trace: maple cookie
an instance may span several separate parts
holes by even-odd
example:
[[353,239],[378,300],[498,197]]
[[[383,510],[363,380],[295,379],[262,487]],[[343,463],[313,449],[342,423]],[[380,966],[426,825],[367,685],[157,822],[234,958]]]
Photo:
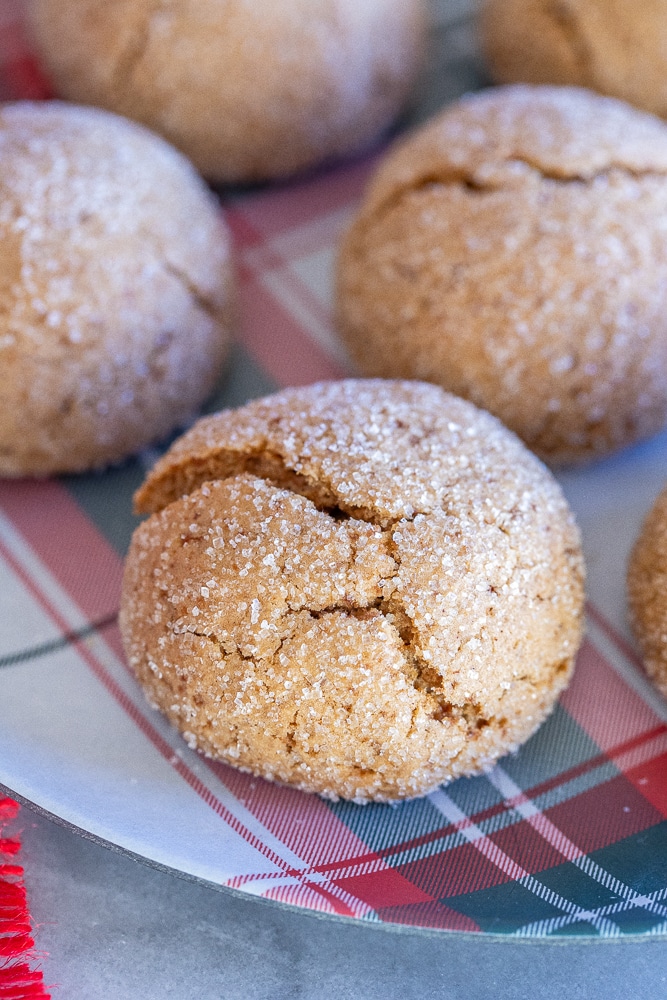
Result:
[[642,653],[647,672],[663,695],[667,698],[667,487],[665,487],[647,516],[631,554],[628,570],[628,592],[631,623]]
[[144,0],[28,0],[28,18],[36,49],[59,96],[104,107],[150,126],[182,150],[211,182],[245,182],[281,177],[366,147],[387,128],[406,102],[422,60],[426,25],[426,0],[214,0],[174,0],[167,4]]
[[0,372],[0,476],[48,475],[105,466],[160,438],[190,419],[212,389],[228,349],[231,287],[230,241],[216,202],[187,160],[165,142],[139,126],[105,112],[52,102],[5,104],[0,110]]
[[157,464],[136,496],[137,509],[151,516],[136,529],[126,561],[120,623],[128,658],[149,698],[179,728],[190,745],[246,771],[332,798],[385,801],[423,795],[444,781],[483,770],[527,738],[545,718],[569,678],[581,636],[583,568],[576,525],[554,477],[496,419],[435,386],[422,383],[348,380],[289,390],[198,421]]
[[663,116],[667,116],[667,21],[663,0],[560,0],[485,0],[480,12],[479,33],[483,52],[492,77],[499,83],[519,82],[579,85],[625,100],[645,110]]
[[667,284],[663,278],[667,249],[667,125],[620,102],[579,89],[517,86],[491,90],[462,99],[407,139],[381,163],[341,249],[338,270],[338,311],[341,336],[363,374],[434,381],[496,414],[545,460],[555,463],[592,459],[658,431],[667,420]]

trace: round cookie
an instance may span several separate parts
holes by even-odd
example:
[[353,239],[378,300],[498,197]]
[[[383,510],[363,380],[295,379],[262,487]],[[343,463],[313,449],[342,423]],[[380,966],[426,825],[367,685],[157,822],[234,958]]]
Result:
[[486,0],[480,12],[479,31],[483,52],[492,77],[499,83],[523,82],[579,85],[625,100],[647,111],[663,116],[667,116],[667,14],[663,0],[557,0]]
[[9,477],[75,472],[115,462],[190,420],[213,387],[228,349],[232,284],[229,236],[215,200],[184,156],[145,129],[105,112],[52,102],[5,104],[0,110],[0,365],[0,475]]
[[631,553],[628,569],[628,594],[631,624],[643,655],[646,670],[663,695],[667,698],[667,487],[665,487],[647,516]]
[[348,380],[289,390],[198,421],[157,464],[136,496],[137,510],[152,514],[136,531],[126,560],[120,622],[128,659],[152,703],[166,713],[192,747],[255,774],[333,798],[385,801],[423,795],[445,780],[484,770],[527,738],[545,718],[569,678],[581,636],[583,569],[577,529],[558,485],[542,464],[498,421],[467,402],[425,383]]
[[254,181],[284,176],[367,146],[384,131],[405,104],[421,62],[426,20],[426,0],[282,0],[175,0],[167,5],[143,0],[29,0],[28,17],[37,50],[59,96],[104,107],[150,126],[187,154],[208,179],[218,182]]
[[462,99],[403,142],[379,167],[339,254],[337,290],[339,329],[362,374],[431,380],[495,413],[545,460],[555,463],[589,460],[658,431],[667,420],[667,284],[663,278],[667,249],[667,126],[620,102],[579,89],[517,86],[487,91]]

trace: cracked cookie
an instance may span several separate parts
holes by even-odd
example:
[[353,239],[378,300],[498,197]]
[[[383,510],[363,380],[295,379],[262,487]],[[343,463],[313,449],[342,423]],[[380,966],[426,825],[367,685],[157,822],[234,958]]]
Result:
[[667,116],[667,19],[663,0],[553,0],[485,0],[479,15],[479,31],[483,52],[491,75],[498,82],[548,83],[583,86],[623,100],[662,117]]
[[229,237],[216,202],[186,159],[166,143],[139,126],[105,112],[52,102],[6,104],[0,111],[0,257],[0,476],[48,475],[105,466],[162,437],[191,418],[212,389],[228,349],[232,284]]
[[627,581],[631,624],[642,653],[646,671],[663,695],[667,699],[667,487],[665,487],[648,513],[630,556]]
[[137,528],[126,560],[120,622],[128,659],[152,704],[164,712],[193,748],[254,774],[332,798],[385,801],[423,795],[442,782],[484,770],[531,735],[553,707],[570,676],[581,635],[583,568],[577,528],[557,483],[541,463],[496,418],[430,384],[349,379],[289,390],[201,420],[160,459],[135,497],[137,510],[151,515]]
[[104,107],[150,126],[184,152],[211,182],[246,182],[281,177],[366,147],[386,129],[405,104],[423,58],[427,7],[425,0],[280,0],[105,0],[29,0],[28,18],[37,50],[59,96]]
[[350,353],[364,375],[430,380],[496,414],[547,462],[558,463],[587,461],[657,432],[667,421],[667,284],[663,278],[667,249],[667,127],[660,121],[615,100],[574,88],[514,86],[487,91],[462,99],[403,142],[380,166],[340,250],[337,284],[339,330]]

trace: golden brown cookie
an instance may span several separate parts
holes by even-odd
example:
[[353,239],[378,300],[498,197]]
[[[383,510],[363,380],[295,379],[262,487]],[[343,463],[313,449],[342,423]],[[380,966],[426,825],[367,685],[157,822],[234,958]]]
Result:
[[174,0],[168,4],[145,0],[30,0],[27,11],[36,47],[59,96],[104,107],[150,126],[187,154],[206,177],[216,182],[249,181],[280,177],[369,145],[391,122],[405,103],[421,61],[425,32],[425,0],[281,0]]
[[339,331],[363,374],[387,377],[412,377],[435,382],[496,414],[544,459],[556,463],[592,459],[658,431],[667,420],[667,284],[663,278],[667,249],[667,126],[617,101],[576,88],[514,87],[493,89],[461,100],[407,139],[385,158],[370,185],[360,211],[341,247],[338,272]]
[[663,695],[667,698],[667,487],[665,487],[647,516],[631,554],[628,570],[628,593],[631,623],[642,652],[647,672]]
[[228,348],[231,288],[230,241],[217,204],[187,160],[165,142],[140,127],[106,112],[53,102],[23,103],[0,108],[0,425],[0,476],[48,475],[105,466],[162,437],[191,418],[214,385]]
[[647,111],[663,116],[667,115],[667,18],[664,0],[509,0],[485,0],[480,12],[479,27],[482,48],[491,74],[498,83],[524,82],[579,85],[625,100]]
[[194,748],[255,774],[334,798],[383,801],[423,795],[443,781],[483,770],[527,738],[545,717],[569,679],[581,634],[583,568],[577,529],[558,485],[541,463],[493,417],[429,384],[348,380],[289,390],[201,420],[158,463],[136,496],[138,510],[152,515],[136,530],[126,562],[120,623],[128,658],[151,702],[165,712]]

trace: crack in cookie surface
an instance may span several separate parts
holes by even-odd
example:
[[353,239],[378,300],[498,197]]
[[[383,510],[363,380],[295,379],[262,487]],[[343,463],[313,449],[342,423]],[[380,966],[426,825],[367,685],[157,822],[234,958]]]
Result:
[[170,6],[163,0],[152,0],[147,9],[141,12],[141,17],[136,32],[126,47],[116,57],[111,84],[111,92],[116,95],[124,97],[128,92],[128,88],[149,47],[154,30],[155,21],[159,14]]
[[[395,650],[399,652],[405,677],[423,699],[426,712],[436,722],[463,722],[472,735],[491,723],[478,702],[463,693],[459,696],[446,692],[442,670],[437,667],[426,652],[427,640],[401,595],[401,544],[395,536],[395,526],[385,528],[370,521],[376,532],[371,535],[358,535],[355,529],[355,520],[335,506],[332,516],[329,495],[321,508],[300,492],[294,495],[301,497],[344,532],[349,551],[346,573],[364,574],[364,545],[371,549],[371,559],[381,556],[391,561],[364,584],[369,595],[365,600],[361,599],[352,581],[349,594],[331,603],[314,603],[308,599],[286,600],[282,616],[271,623],[274,633],[274,639],[260,644],[262,649],[248,639],[245,647],[220,637],[216,639],[222,651],[230,653],[235,648],[243,658],[256,664],[275,658],[287,639],[293,636],[296,615],[306,616],[315,621],[336,615],[362,622],[371,622],[374,616],[381,616],[388,626]],[[271,557],[278,575],[286,572],[285,559],[278,555]],[[193,623],[183,625],[179,620],[177,630],[203,634]],[[180,534],[179,545],[198,540],[189,530]],[[428,515],[414,515],[426,523],[444,512],[436,511]],[[263,482],[270,487],[292,493],[277,485],[273,476]],[[506,538],[510,534],[505,522],[497,527],[501,535]],[[414,523],[414,518],[399,521],[402,530]],[[247,544],[248,536],[239,534],[239,545]],[[249,474],[245,472],[241,475],[251,484]],[[469,636],[467,642],[475,641],[475,636]],[[489,593],[495,596],[494,588],[490,586]]]
[[[224,310],[223,303],[214,301],[213,297],[209,294],[208,295],[199,287],[185,270],[166,260],[161,264],[165,272],[170,275],[180,284],[195,306],[215,321],[219,321]],[[228,307],[228,303],[224,303],[224,307]]]
[[[439,516],[447,513],[447,506],[390,522],[389,526],[371,510],[345,501],[329,484],[316,481],[289,467],[281,453],[268,447],[265,439],[263,448],[257,445],[250,451],[243,452],[221,449],[207,462],[187,461],[169,471],[171,481],[162,482],[159,503],[168,505],[174,495],[182,491],[190,495],[204,484],[214,481],[233,482],[241,477],[253,476],[272,487],[305,499],[336,524],[353,526],[355,520],[371,525],[378,530],[385,552],[393,560],[394,572],[375,577],[372,587],[377,596],[361,601],[356,596],[323,604],[289,601],[285,611],[294,612],[304,611],[315,619],[338,613],[360,619],[372,612],[382,615],[391,627],[397,649],[401,651],[405,675],[416,691],[423,695],[432,718],[437,721],[464,721],[470,732],[476,732],[488,725],[490,720],[477,701],[462,692],[459,696],[445,691],[443,674],[426,655],[428,633],[424,633],[410,611],[400,587],[401,544],[394,537],[395,527],[405,528],[419,518],[428,522],[433,514]],[[517,543],[511,539],[510,523],[518,513],[517,504],[503,515],[490,515],[491,523],[516,551]],[[348,571],[358,571],[355,531],[346,531],[351,550]],[[489,590],[492,600],[497,601],[499,588],[507,581],[497,581]],[[492,604],[485,612],[483,627],[487,628],[493,609]],[[480,632],[466,637],[468,643],[480,640]],[[460,647],[449,650],[452,656],[460,654]],[[284,562],[275,568],[281,573],[285,572]]]
[[[201,459],[193,458],[175,465],[164,473],[148,480],[135,494],[135,509],[137,513],[156,513],[181,497],[190,494],[206,482],[223,480],[246,474],[255,476],[274,486],[310,500],[316,508],[337,520],[355,519],[386,528],[405,518],[401,517],[388,518],[380,516],[366,506],[350,503],[328,483],[299,472],[288,463],[285,457],[264,443],[244,452],[221,448],[214,454]],[[421,511],[415,511],[413,517]]]
[[548,21],[560,34],[578,70],[582,75],[582,83],[595,90],[595,79],[593,53],[583,25],[572,5],[565,0],[549,0],[544,6],[544,14]]
[[[482,197],[514,192],[519,196],[518,181],[534,179],[563,187],[580,187],[594,184],[606,180],[610,181],[621,179],[638,182],[655,180],[663,183],[667,178],[667,170],[634,168],[622,163],[613,163],[587,171],[553,168],[539,160],[520,153],[509,153],[502,157],[480,165],[475,169],[466,170],[445,165],[440,169],[420,176],[401,186],[395,188],[381,200],[374,203],[372,209],[361,213],[357,225],[361,225],[364,231],[382,223],[385,218],[401,206],[405,199],[421,192],[457,188],[466,192],[472,197]],[[516,172],[516,168],[526,168],[522,179]],[[354,226],[350,231],[348,239],[354,239]]]
[[[328,426],[311,415],[306,434],[299,436],[297,421],[305,419],[303,397],[290,391],[272,407],[245,409],[234,428],[225,414],[209,418],[158,466],[152,500],[157,510],[138,530],[130,553],[124,626],[133,663],[152,695],[202,750],[260,774],[323,793],[361,800],[409,797],[450,778],[487,766],[496,756],[495,746],[509,747],[533,730],[548,708],[553,680],[540,645],[539,624],[530,607],[546,606],[546,622],[561,615],[544,573],[531,567],[550,562],[552,524],[563,516],[562,502],[533,458],[508,459],[515,444],[495,422],[433,388],[405,386],[411,409],[376,435],[376,413],[360,428],[355,413],[338,407]],[[412,393],[426,392],[444,406],[444,415],[427,407],[427,420],[414,404]],[[337,420],[353,422],[352,436],[330,439]],[[399,518],[391,504],[393,490],[403,499],[412,490]],[[150,617],[150,636],[145,641],[140,630]],[[363,381],[352,388],[357,396],[369,389]],[[373,398],[387,391],[386,385],[373,385]],[[470,435],[464,416],[479,423]],[[530,488],[536,476],[541,484],[536,496]]]

